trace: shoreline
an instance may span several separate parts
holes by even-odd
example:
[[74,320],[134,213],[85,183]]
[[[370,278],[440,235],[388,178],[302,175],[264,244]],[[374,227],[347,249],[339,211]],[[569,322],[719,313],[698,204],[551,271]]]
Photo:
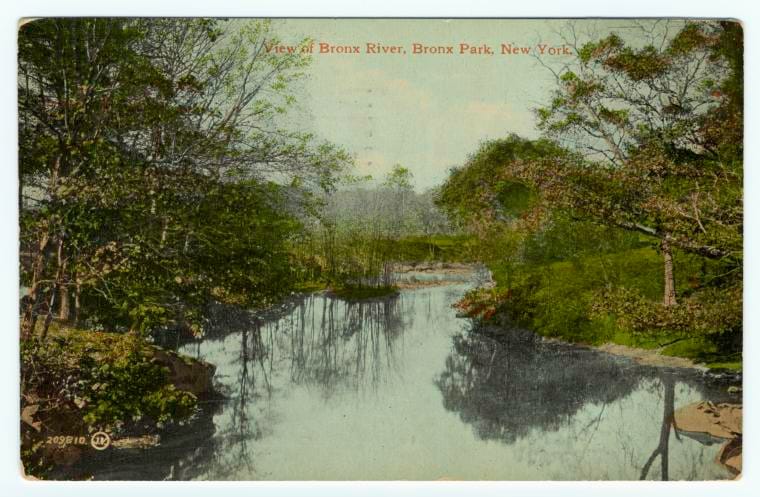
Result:
[[660,353],[659,349],[647,349],[628,346],[609,342],[599,345],[593,345],[585,343],[572,342],[554,337],[544,337],[537,334],[543,342],[562,344],[605,353],[610,355],[629,358],[638,365],[662,368],[685,369],[695,371],[713,380],[724,381],[733,385],[738,384],[741,391],[743,383],[743,372],[724,369],[712,369],[703,363],[698,363],[688,358],[676,356],[670,356]]
[[560,338],[540,336],[543,341],[551,343],[558,343],[575,346],[587,349],[595,350],[617,356],[628,357],[638,364],[647,366],[679,368],[684,369],[694,369],[703,372],[707,372],[711,370],[705,365],[684,357],[663,355],[658,349],[647,349],[608,342],[600,345],[593,345],[585,343],[567,341]]

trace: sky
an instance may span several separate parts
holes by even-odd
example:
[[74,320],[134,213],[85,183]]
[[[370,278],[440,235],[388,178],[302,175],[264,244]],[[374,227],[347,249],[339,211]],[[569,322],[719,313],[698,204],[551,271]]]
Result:
[[[501,44],[525,47],[548,63],[561,63],[575,56],[564,54],[548,55],[548,47],[564,44],[557,31],[564,21],[520,20],[298,19],[276,21],[276,30],[285,45],[305,37],[316,41],[312,60],[300,99],[307,126],[319,137],[341,146],[354,156],[358,174],[382,178],[396,163],[408,168],[413,173],[416,189],[421,191],[442,183],[451,167],[463,164],[484,140],[500,138],[514,132],[528,138],[538,137],[533,110],[545,102],[554,83],[553,75],[530,54],[501,54]],[[342,46],[359,46],[360,54],[319,53],[321,43]],[[414,42],[430,47],[451,46],[453,54],[413,54]],[[459,54],[461,42],[476,47],[486,43],[494,54]],[[401,53],[369,54],[366,43],[401,47]],[[538,44],[547,46],[543,55],[538,52]]]

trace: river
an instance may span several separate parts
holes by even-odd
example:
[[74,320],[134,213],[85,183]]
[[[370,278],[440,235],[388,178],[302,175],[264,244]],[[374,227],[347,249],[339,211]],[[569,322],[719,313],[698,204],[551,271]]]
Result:
[[[644,367],[622,357],[541,340],[530,332],[519,330],[500,335],[474,329],[470,320],[457,318],[451,306],[474,282],[461,281],[450,284],[402,290],[398,297],[351,303],[319,293],[294,298],[265,318],[220,311],[216,325],[203,339],[178,345],[179,352],[217,364],[216,384],[227,399],[204,404],[201,417],[190,429],[179,427],[165,436],[157,448],[107,451],[92,470],[97,479],[307,480],[396,480],[400,479],[509,480],[687,479],[695,480],[731,478],[730,473],[714,461],[720,445],[678,434],[663,423],[671,409],[703,399],[727,401],[726,386],[710,383],[697,371]],[[664,451],[645,469],[645,463],[664,442]]]

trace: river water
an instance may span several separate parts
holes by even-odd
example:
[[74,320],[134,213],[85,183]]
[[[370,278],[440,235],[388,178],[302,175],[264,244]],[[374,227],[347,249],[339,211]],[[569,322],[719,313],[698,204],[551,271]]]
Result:
[[[227,399],[204,404],[203,413],[194,425],[164,436],[159,448],[108,451],[93,470],[97,479],[307,480],[487,479],[506,480],[688,479],[695,480],[731,478],[715,460],[720,444],[679,434],[662,422],[674,408],[704,399],[727,401],[726,386],[713,385],[697,372],[638,366],[629,359],[541,340],[527,331],[514,330],[500,335],[473,329],[469,320],[457,318],[451,306],[474,283],[464,282],[404,290],[396,298],[350,303],[320,293],[293,299],[272,315],[261,318],[221,311],[215,327],[201,340],[180,345],[179,352],[217,364],[216,385]],[[662,452],[644,467],[658,447]]]

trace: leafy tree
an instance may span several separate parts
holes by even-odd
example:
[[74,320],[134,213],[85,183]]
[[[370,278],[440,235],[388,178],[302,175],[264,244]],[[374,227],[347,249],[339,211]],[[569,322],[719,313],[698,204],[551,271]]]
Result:
[[[279,123],[295,100],[291,89],[309,62],[302,53],[275,55],[264,48],[277,39],[268,22],[166,19],[44,19],[25,24],[19,32],[20,184],[21,212],[22,282],[30,288],[23,304],[22,335],[32,335],[38,316],[45,316],[44,334],[55,315],[64,320],[79,319],[81,315],[100,325],[144,329],[181,323],[200,329],[203,302],[215,296],[262,304],[285,288],[277,281],[287,258],[282,245],[298,226],[292,216],[309,209],[316,190],[331,189],[334,176],[349,162],[345,153],[328,144],[315,143],[312,136],[284,129]],[[74,292],[74,312],[70,312],[69,295]],[[224,212],[213,212],[215,203],[224,207]],[[256,267],[255,275],[242,276]]]
[[[542,319],[536,301],[551,294],[541,285],[572,273],[575,266],[598,266],[603,274],[589,275],[584,284],[584,302],[594,302],[593,309],[579,304],[571,310],[583,327],[612,313],[624,328],[639,332],[673,332],[684,335],[736,336],[741,330],[742,208],[741,28],[735,23],[687,22],[674,34],[666,35],[656,44],[640,42],[628,44],[615,34],[577,46],[579,61],[556,72],[557,86],[548,106],[537,110],[538,122],[548,138],[530,142],[515,136],[484,143],[462,168],[454,169],[436,197],[439,205],[481,236],[484,256],[493,263],[499,281],[510,282],[502,293],[497,292],[488,299],[523,299],[530,323]],[[634,276],[626,272],[626,278],[611,278],[610,262],[621,263],[621,257],[602,257],[604,253],[620,252],[647,266],[647,257],[638,252],[642,241],[656,244],[663,260],[661,304],[652,304],[651,284],[633,284]],[[675,268],[678,259],[689,262],[687,274]],[[558,266],[520,269],[522,264],[550,265],[555,260]],[[685,274],[689,281],[677,283],[675,274]],[[600,256],[596,264],[590,264],[594,249]],[[491,302],[485,302],[483,308],[496,312]],[[559,261],[572,262],[573,266],[562,266]],[[588,294],[591,283],[597,291]]]
[[742,255],[742,180],[741,139],[737,140],[737,128],[730,130],[731,135],[717,136],[714,115],[720,115],[737,125],[741,137],[741,105],[737,105],[737,78],[741,63],[741,33],[737,23],[686,22],[670,39],[666,34],[659,44],[647,44],[639,48],[628,45],[614,33],[600,40],[586,43],[578,48],[578,65],[556,74],[558,84],[550,105],[538,110],[539,125],[549,136],[559,139],[564,145],[584,154],[587,160],[548,163],[536,168],[533,179],[557,203],[598,221],[659,238],[664,259],[665,293],[663,301],[666,306],[676,304],[672,247],[727,261],[739,267]]

